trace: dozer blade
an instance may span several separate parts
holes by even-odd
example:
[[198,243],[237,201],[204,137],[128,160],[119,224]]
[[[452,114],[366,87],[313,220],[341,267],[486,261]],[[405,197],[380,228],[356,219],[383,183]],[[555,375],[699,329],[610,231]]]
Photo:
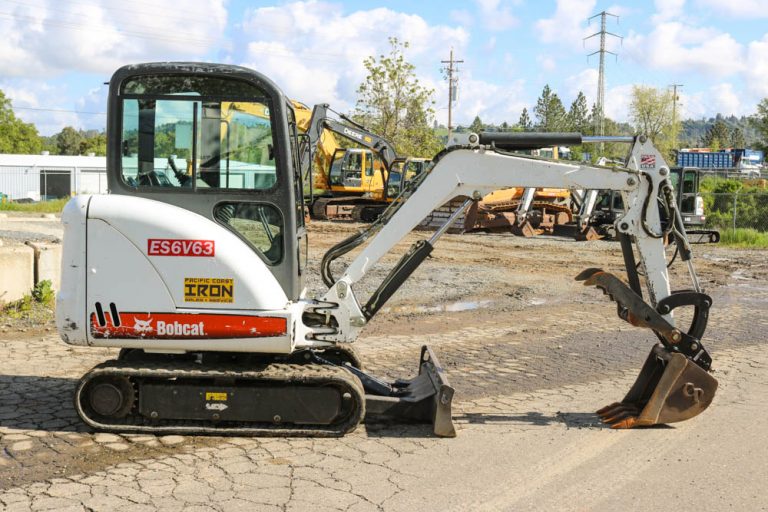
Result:
[[441,437],[456,437],[456,432],[452,420],[452,402],[454,391],[438,359],[429,346],[422,346],[418,376],[411,381],[399,381],[395,387],[395,392],[389,395],[366,394],[366,422],[379,420],[427,422],[432,424],[434,434]]
[[718,383],[709,373],[681,354],[668,352],[662,345],[658,344],[651,351],[637,379],[622,402],[615,403],[601,409],[597,413],[605,423],[610,424],[612,428],[623,429],[684,421],[701,413],[710,405],[714,397]]

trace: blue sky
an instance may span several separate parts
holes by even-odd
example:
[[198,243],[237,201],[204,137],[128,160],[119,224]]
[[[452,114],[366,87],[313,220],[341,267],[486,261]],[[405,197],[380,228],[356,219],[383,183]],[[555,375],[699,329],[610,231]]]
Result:
[[447,87],[440,65],[453,47],[455,56],[465,61],[460,68],[459,99],[455,106],[455,123],[469,124],[477,114],[486,122],[516,122],[523,107],[531,109],[545,84],[550,84],[568,106],[580,89],[592,103],[596,95],[598,58],[586,56],[598,48],[597,38],[583,42],[583,38],[599,30],[599,19],[589,24],[586,18],[605,9],[620,16],[608,21],[608,30],[623,36],[623,42],[609,37],[609,49],[619,54],[606,57],[606,114],[625,121],[632,84],[666,87],[673,83],[684,84],[680,93],[683,116],[698,117],[717,114],[752,114],[758,101],[768,94],[768,0],[677,0],[602,2],[596,0],[330,1],[278,2],[219,0],[0,0],[0,88],[12,99],[18,116],[36,123],[43,134],[53,134],[68,124],[82,128],[104,128],[107,79],[116,68],[127,63],[163,60],[202,60],[246,65],[270,75],[291,97],[309,104],[327,102],[340,112],[353,108],[356,88],[365,75],[362,60],[368,55],[387,52],[389,35],[412,43],[407,55],[425,86],[434,87],[438,122],[447,122]]

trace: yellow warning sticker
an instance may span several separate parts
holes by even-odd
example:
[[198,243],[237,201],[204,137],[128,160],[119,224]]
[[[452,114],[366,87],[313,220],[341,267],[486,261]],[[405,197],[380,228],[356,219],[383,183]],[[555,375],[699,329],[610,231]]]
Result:
[[187,302],[205,302],[232,303],[234,300],[234,280],[230,278],[190,278],[188,277],[184,279],[184,300]]
[[227,401],[227,393],[225,392],[206,392],[205,395],[205,400],[208,401]]

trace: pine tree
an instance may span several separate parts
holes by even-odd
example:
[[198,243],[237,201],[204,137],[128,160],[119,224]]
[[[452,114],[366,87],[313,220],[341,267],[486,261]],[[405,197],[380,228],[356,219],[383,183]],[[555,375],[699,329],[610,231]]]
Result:
[[731,148],[745,148],[746,144],[745,137],[743,132],[740,128],[736,127],[731,130],[730,143]]
[[576,99],[572,102],[567,118],[568,129],[584,134],[589,128],[589,112],[586,99],[583,93],[580,90]]
[[522,111],[518,122],[518,126],[524,131],[531,131],[532,126],[531,120],[528,113],[527,108],[524,107]]
[[476,116],[473,121],[469,127],[469,131],[475,133],[479,133],[483,131],[484,131],[484,125],[481,120],[479,116]]
[[702,147],[708,147],[717,150],[727,147],[731,141],[731,134],[726,123],[725,123],[720,114],[717,115],[714,125],[710,126],[701,141]]
[[546,132],[555,132],[563,129],[567,121],[567,114],[557,94],[552,92],[549,85],[545,85],[541,95],[534,109],[534,114],[537,119],[537,129]]

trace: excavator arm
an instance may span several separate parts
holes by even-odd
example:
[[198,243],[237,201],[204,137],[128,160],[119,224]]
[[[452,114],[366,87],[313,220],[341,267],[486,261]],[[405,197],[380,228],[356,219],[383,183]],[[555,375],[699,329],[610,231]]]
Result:
[[[551,134],[523,134],[520,140],[512,134],[484,134],[469,137],[467,145],[450,148],[436,157],[434,167],[410,192],[407,200],[397,201],[369,229],[342,242],[330,250],[323,262],[323,279],[331,286],[319,302],[334,325],[315,338],[340,343],[353,341],[364,326],[431,252],[436,242],[455,218],[474,201],[496,189],[509,186],[565,188],[573,190],[607,189],[620,191],[627,211],[616,222],[616,232],[620,235],[629,284],[600,269],[587,269],[576,278],[600,289],[617,303],[618,316],[633,325],[650,329],[660,342],[652,351],[637,381],[624,400],[599,411],[604,420],[618,429],[684,420],[702,412],[711,402],[718,383],[709,374],[711,359],[701,343],[711,299],[702,293],[692,265],[690,249],[668,180],[669,169],[659,151],[643,136],[632,139],[632,148],[627,167],[614,169],[531,158],[511,153],[507,150],[536,145],[582,143],[581,135],[565,134],[559,139]],[[458,196],[467,198],[461,208],[429,239],[416,242],[364,304],[358,301],[352,286],[363,277],[432,210]],[[672,291],[663,241],[669,236],[674,237],[684,261],[688,263],[693,290]],[[329,267],[334,259],[365,242],[369,242],[338,278],[333,277]],[[681,305],[695,308],[694,321],[688,330],[676,327],[673,310]],[[660,196],[673,221],[663,230],[657,200]],[[640,284],[638,265],[645,270],[645,299]],[[635,261],[635,249],[640,262]]]

